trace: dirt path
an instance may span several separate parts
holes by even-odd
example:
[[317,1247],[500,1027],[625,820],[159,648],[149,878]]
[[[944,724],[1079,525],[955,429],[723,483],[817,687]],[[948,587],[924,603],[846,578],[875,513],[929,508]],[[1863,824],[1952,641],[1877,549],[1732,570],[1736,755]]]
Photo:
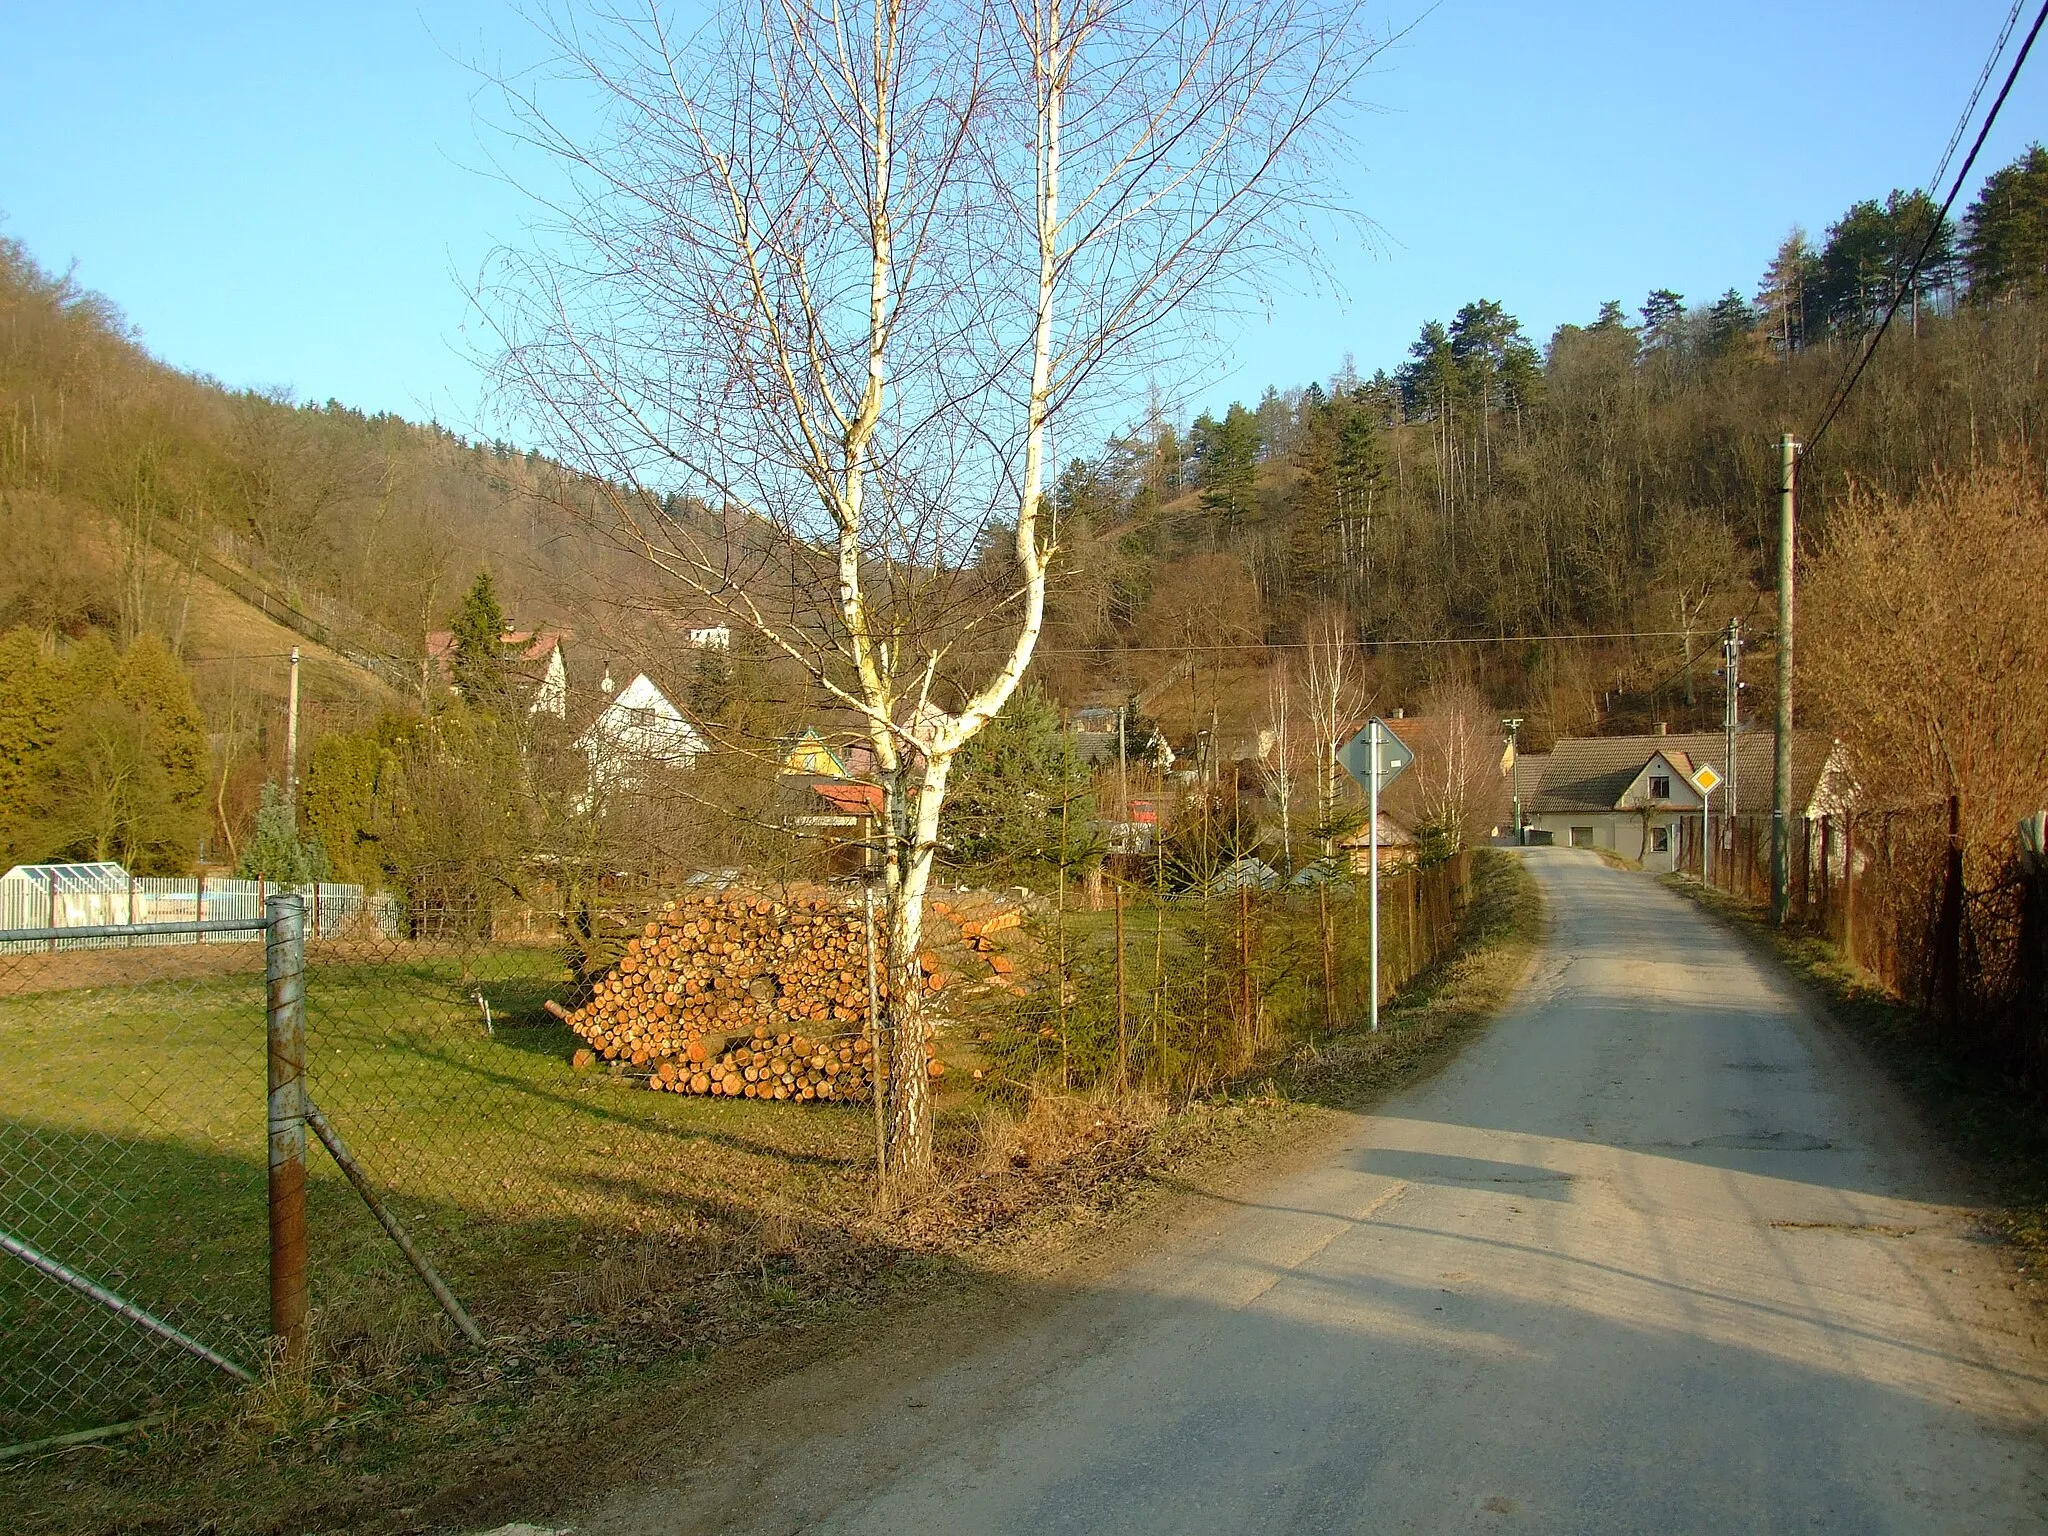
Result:
[[2048,1517],[2048,1357],[1992,1246],[1978,1240],[1963,1189],[1889,1088],[1811,1017],[1789,985],[1685,901],[1585,855],[1556,849],[1531,856],[1552,914],[1545,955],[1510,1013],[1438,1078],[1348,1125],[1324,1158],[1246,1200],[1219,1201],[1137,1263],[1061,1292],[1021,1297],[1016,1321],[940,1317],[912,1353],[823,1365],[737,1405],[730,1431],[636,1472],[609,1505],[574,1523],[578,1532],[1507,1531],[2016,1531]]

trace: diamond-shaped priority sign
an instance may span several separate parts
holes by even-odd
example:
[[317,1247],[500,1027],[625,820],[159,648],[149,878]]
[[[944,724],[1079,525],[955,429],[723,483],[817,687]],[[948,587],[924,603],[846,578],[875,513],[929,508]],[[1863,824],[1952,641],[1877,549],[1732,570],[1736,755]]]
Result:
[[1383,792],[1413,761],[1413,753],[1398,737],[1385,720],[1376,717],[1339,751],[1339,762],[1358,784],[1369,791],[1372,787],[1373,749],[1374,727],[1378,728],[1378,787]]
[[1702,765],[1693,776],[1693,784],[1704,795],[1710,793],[1721,784],[1722,779],[1718,772],[1709,765]]

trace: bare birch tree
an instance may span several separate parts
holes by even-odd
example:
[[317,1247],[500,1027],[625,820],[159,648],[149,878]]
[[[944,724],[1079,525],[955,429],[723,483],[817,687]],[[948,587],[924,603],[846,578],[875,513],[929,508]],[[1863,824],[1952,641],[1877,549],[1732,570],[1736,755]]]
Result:
[[[550,22],[562,67],[550,81],[504,83],[514,133],[563,171],[535,240],[497,262],[477,295],[503,342],[503,380],[558,453],[589,475],[591,523],[653,564],[691,601],[714,606],[806,670],[819,698],[871,741],[885,798],[879,854],[887,909],[892,1171],[916,1178],[933,1156],[919,951],[925,899],[954,757],[1018,687],[1039,636],[1057,534],[1043,504],[1054,420],[1117,410],[1152,369],[1194,353],[1256,274],[1315,254],[1307,213],[1330,209],[1323,125],[1376,51],[1355,0],[734,0],[699,33],[678,37],[658,3]],[[597,123],[556,111],[549,89],[595,90]]]
[[1504,766],[1506,745],[1498,716],[1474,684],[1464,681],[1440,686],[1423,699],[1423,715],[1428,731],[1428,750],[1418,750],[1409,793],[1414,797],[1420,826],[1434,831],[1450,853],[1481,843],[1499,819],[1510,792]]
[[1343,609],[1326,609],[1311,617],[1305,627],[1302,691],[1316,751],[1316,811],[1326,859],[1334,856],[1334,823],[1340,767],[1337,755],[1358,725],[1368,702],[1366,683],[1349,615]]
[[1263,750],[1257,765],[1266,799],[1278,816],[1281,836],[1283,869],[1290,878],[1294,873],[1293,832],[1293,802],[1299,744],[1294,722],[1295,668],[1284,656],[1269,671],[1267,681],[1267,725],[1261,733]]

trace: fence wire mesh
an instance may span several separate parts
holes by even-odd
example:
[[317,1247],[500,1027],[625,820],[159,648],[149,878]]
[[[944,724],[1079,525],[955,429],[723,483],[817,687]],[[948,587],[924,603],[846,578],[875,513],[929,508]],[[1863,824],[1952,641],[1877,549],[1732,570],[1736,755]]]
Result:
[[[234,943],[0,954],[0,1195],[0,1231],[245,1366],[260,1366],[267,1319],[267,1228],[265,1182],[263,942],[258,929]],[[15,1257],[0,1257],[0,1330],[7,1360],[0,1374],[0,1445],[145,1415],[213,1390],[226,1379],[220,1370]]]
[[[386,1209],[491,1341],[482,1366],[334,1159],[308,1136],[306,1216],[313,1366],[334,1391],[420,1390],[515,1357],[557,1369],[709,1344],[776,1325],[798,1296],[879,1272],[902,1255],[896,1238],[848,1215],[870,1207],[874,1150],[872,1105],[711,1095],[663,1077],[661,1060],[591,1060],[555,1005],[587,999],[661,908],[661,893],[567,914],[438,908],[397,931],[367,904],[350,923],[305,925],[305,1091]],[[254,1371],[264,1368],[269,1326],[264,942],[255,930],[238,941],[0,953],[0,1228]],[[1363,882],[1169,896],[1126,877],[1121,947],[1113,903],[989,891],[934,899],[932,1005],[953,1113],[941,1125],[942,1152],[966,1149],[980,1102],[1020,1085],[1191,1096],[1330,1027],[1357,1024],[1365,1004]],[[205,1399],[234,1384],[224,1373],[14,1260],[0,1254],[0,1445],[90,1428]],[[1453,942],[1468,864],[1462,860],[1383,881],[1383,989],[1389,993]],[[738,979],[733,999],[768,996],[743,955],[709,957]],[[865,995],[857,961],[834,950],[830,972]],[[736,1035],[762,1059],[799,1053],[775,1039]],[[815,1030],[859,1033],[841,1014]]]

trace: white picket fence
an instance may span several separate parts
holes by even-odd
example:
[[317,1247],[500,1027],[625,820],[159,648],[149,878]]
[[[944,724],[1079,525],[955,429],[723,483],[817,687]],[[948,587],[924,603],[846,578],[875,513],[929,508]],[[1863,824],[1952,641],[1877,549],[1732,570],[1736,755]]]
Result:
[[[332,883],[275,886],[263,880],[135,877],[95,889],[54,889],[42,881],[0,880],[0,936],[9,930],[84,927],[134,927],[170,923],[260,920],[268,894],[298,894],[305,900],[308,936],[332,939],[366,924],[371,932],[395,938],[401,929],[397,900],[384,893],[367,894],[361,885]],[[0,953],[43,952],[60,949],[259,942],[262,934],[252,931],[197,934],[119,934],[77,938],[0,939]]]

